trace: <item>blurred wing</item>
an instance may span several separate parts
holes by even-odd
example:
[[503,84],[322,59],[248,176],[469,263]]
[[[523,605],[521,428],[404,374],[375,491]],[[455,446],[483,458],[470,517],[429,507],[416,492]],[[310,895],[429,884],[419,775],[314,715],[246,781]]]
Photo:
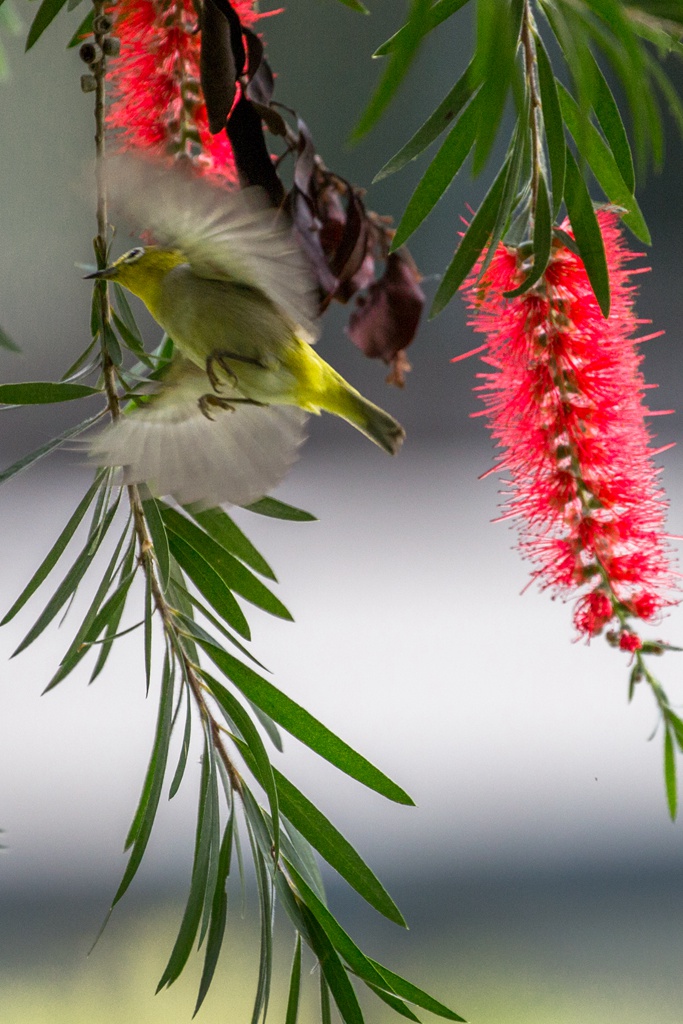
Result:
[[122,467],[124,484],[145,482],[156,496],[170,495],[183,505],[196,503],[206,508],[221,504],[248,505],[270,492],[284,477],[298,456],[298,449],[305,439],[305,414],[295,406],[262,406],[235,404],[233,410],[211,409],[212,420],[206,417],[197,405],[198,398],[212,391],[206,374],[188,361],[176,358],[161,388],[145,405],[123,415],[90,440],[89,456],[100,465]]
[[197,276],[247,283],[263,291],[304,333],[308,342],[317,339],[317,292],[311,269],[283,215],[269,205],[261,188],[251,188],[238,192],[228,192],[190,174],[181,163],[170,166],[147,159],[126,155],[109,160],[108,179],[112,205],[140,233],[149,234],[159,245],[178,249],[184,254]]

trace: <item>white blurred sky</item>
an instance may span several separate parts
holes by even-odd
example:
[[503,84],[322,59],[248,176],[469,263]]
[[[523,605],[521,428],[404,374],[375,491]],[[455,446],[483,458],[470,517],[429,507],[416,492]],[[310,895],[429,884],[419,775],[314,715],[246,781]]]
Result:
[[[376,864],[408,872],[419,863],[442,867],[525,867],[597,860],[680,860],[681,826],[668,822],[663,792],[660,737],[646,742],[657,718],[646,694],[626,704],[627,658],[598,640],[589,646],[572,643],[571,608],[532,590],[519,596],[528,576],[506,526],[487,522],[495,512],[496,482],[477,482],[482,463],[453,449],[416,448],[392,462],[375,449],[304,457],[281,494],[321,516],[317,524],[285,524],[242,513],[250,535],[271,561],[282,583],[278,590],[297,620],[290,625],[249,609],[254,626],[253,653],[273,671],[273,681],[403,785],[418,803],[416,808],[395,807],[322,764],[290,738],[281,766]],[[2,670],[0,728],[0,815],[10,848],[1,861],[0,887],[39,879],[92,881],[115,877],[123,862],[119,850],[139,793],[153,730],[155,698],[145,700],[139,636],[123,643],[103,677],[87,689],[87,672],[77,673],[55,691],[39,697],[86,606],[82,598],[61,630],[53,629]],[[45,475],[24,476],[1,496],[5,551],[0,607],[5,610],[75,503],[82,479],[54,467]],[[197,770],[168,810],[164,809],[151,851],[149,880],[183,869],[191,841]],[[0,636],[3,658],[17,645],[50,594],[42,592]],[[656,665],[675,699],[680,697],[678,655],[670,654]],[[675,642],[683,635],[683,615],[678,611],[653,632]],[[668,479],[675,509],[683,507],[683,482]],[[45,524],[27,544],[27,514]],[[673,526],[680,529],[682,514],[675,512]]]

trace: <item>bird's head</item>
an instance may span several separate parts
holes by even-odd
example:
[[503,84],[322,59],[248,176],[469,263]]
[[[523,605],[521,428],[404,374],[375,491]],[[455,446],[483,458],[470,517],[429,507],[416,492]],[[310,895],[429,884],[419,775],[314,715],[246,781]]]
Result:
[[187,261],[179,251],[151,245],[149,246],[138,246],[128,251],[109,266],[88,276],[87,279],[101,279],[115,281],[145,301],[157,292],[165,275],[175,267]]

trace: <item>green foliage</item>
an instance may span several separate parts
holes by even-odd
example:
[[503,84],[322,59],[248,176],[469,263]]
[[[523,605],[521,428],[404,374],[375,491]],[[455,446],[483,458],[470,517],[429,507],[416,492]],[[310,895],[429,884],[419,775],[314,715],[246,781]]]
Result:
[[[494,142],[507,123],[504,112],[511,109],[517,114],[509,140],[505,175],[497,174],[445,274],[433,303],[431,316],[442,310],[477,263],[482,274],[498,241],[530,244],[534,254],[533,268],[514,294],[520,294],[538,283],[546,266],[549,233],[565,205],[573,228],[578,224],[576,243],[603,311],[609,309],[609,284],[586,200],[585,177],[590,170],[609,203],[623,210],[623,221],[638,238],[649,245],[649,232],[635,198],[635,170],[626,128],[605,74],[607,68],[623,90],[630,110],[638,166],[642,172],[649,157],[658,165],[664,148],[658,98],[662,97],[683,130],[683,106],[660,61],[669,54],[683,55],[679,26],[683,20],[680,5],[652,3],[625,4],[612,0],[479,0],[468,8],[476,36],[475,56],[447,95],[408,142],[377,172],[376,181],[401,169],[418,157],[449,126],[449,135],[420,178],[397,229],[394,246],[404,243],[434,208],[471,153],[473,175],[484,173],[495,151]],[[412,16],[375,54],[396,61],[400,47],[443,24],[468,5],[458,0],[438,0],[429,6],[418,33]],[[547,47],[550,38],[561,53],[571,84],[566,88],[551,63]],[[385,106],[396,90],[388,88],[384,94]]]
[[[158,988],[169,986],[181,975],[195,947],[205,946],[196,1010],[202,1005],[215,973],[228,922],[228,881],[235,862],[243,873],[239,828],[246,828],[257,881],[261,922],[261,947],[252,1021],[256,1024],[267,1011],[273,960],[273,914],[279,902],[297,933],[285,1024],[294,1024],[304,980],[303,946],[319,961],[322,1020],[329,1016],[329,993],[346,1024],[362,1024],[364,1019],[353,981],[354,977],[403,1017],[416,1019],[406,1002],[425,1003],[447,1019],[462,1019],[407,981],[389,974],[364,955],[329,912],[315,856],[321,855],[369,905],[398,925],[406,925],[400,912],[372,870],[323,813],[273,765],[270,747],[283,750],[278,725],[348,776],[397,803],[413,803],[403,789],[279,689],[225,647],[225,643],[259,665],[244,643],[251,635],[242,600],[286,621],[290,613],[263,580],[276,581],[270,565],[226,511],[177,508],[136,487],[118,487],[110,470],[99,470],[50,550],[1,622],[10,622],[51,579],[75,543],[78,552],[14,654],[19,654],[37,639],[84,585],[93,592],[61,661],[45,689],[53,689],[87,658],[94,657],[91,680],[100,674],[118,637],[142,626],[142,676],[150,693],[156,692],[158,623],[163,641],[156,728],[141,794],[125,843],[129,858],[112,902],[112,910],[128,890],[144,859],[165,784],[172,798],[188,780],[193,722],[201,727],[204,748],[198,789],[194,855],[186,906]],[[115,292],[111,322],[101,284],[95,284],[90,327],[104,363],[126,383],[147,371],[153,377],[169,356],[168,345],[147,356],[130,306]],[[105,396],[100,388],[70,381],[0,386],[0,398],[15,405]],[[250,507],[254,513],[295,523],[314,521],[312,514],[268,497]],[[50,442],[5,471],[10,476],[91,423],[95,416]],[[98,369],[89,343],[68,374],[83,377]],[[144,593],[144,620],[129,624],[128,602],[141,588]],[[170,742],[177,731],[180,740],[177,761],[169,766]],[[94,569],[94,555],[107,550],[101,569]],[[208,657],[218,671],[210,673],[201,661]],[[139,362],[127,370],[129,353]]]

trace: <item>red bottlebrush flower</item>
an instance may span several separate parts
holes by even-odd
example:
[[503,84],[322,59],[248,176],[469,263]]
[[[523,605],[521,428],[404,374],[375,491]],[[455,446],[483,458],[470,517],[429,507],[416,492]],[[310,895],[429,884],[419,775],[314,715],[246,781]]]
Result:
[[[115,31],[120,40],[120,55],[109,64],[107,77],[113,99],[108,114],[108,125],[119,132],[119,144],[122,149],[141,148],[160,156],[188,154],[204,174],[233,181],[236,177],[231,147],[225,133],[211,134],[200,84],[200,38],[197,12],[192,0],[120,0],[109,12],[116,21]],[[258,16],[252,9],[251,0],[232,0],[232,4],[245,27],[251,27]]]
[[[664,532],[666,501],[658,486],[643,402],[644,385],[635,335],[634,288],[627,263],[635,257],[624,244],[616,215],[606,211],[598,213],[610,275],[613,308],[608,319],[600,311],[581,259],[561,242],[555,242],[549,266],[540,282],[524,295],[509,299],[503,294],[517,287],[524,275],[517,252],[500,244],[482,281],[476,281],[476,272],[465,287],[474,329],[487,335],[481,358],[490,367],[480,387],[492,435],[502,449],[497,466],[509,474],[511,490],[503,515],[519,519],[521,552],[535,563],[539,582],[564,597],[577,596],[574,621],[579,632],[593,637],[615,618],[622,625],[629,616],[648,620],[676,602],[671,552]],[[626,629],[620,639],[621,649],[638,650],[641,641]]]

